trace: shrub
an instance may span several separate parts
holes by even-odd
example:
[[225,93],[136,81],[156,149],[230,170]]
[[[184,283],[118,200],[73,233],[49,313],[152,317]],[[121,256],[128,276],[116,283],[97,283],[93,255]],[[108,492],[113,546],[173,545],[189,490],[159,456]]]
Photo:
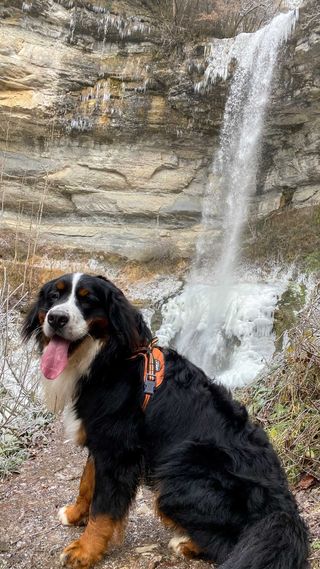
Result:
[[0,478],[11,472],[16,472],[19,466],[28,454],[28,447],[36,445],[39,440],[43,441],[46,436],[43,426],[48,424],[51,419],[50,415],[44,411],[39,396],[35,359],[35,345],[21,347],[19,314],[19,310],[25,299],[25,294],[21,294],[23,283],[15,288],[10,288],[4,273],[0,298],[0,351],[1,355],[0,380]]

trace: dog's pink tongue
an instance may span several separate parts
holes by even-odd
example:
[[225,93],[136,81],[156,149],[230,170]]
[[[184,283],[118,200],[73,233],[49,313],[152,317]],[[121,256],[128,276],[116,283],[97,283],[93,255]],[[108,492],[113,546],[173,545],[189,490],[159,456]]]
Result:
[[48,345],[45,349],[43,354],[41,358],[40,366],[43,374],[46,378],[52,380],[56,378],[60,375],[67,365],[68,361],[68,350],[70,342],[58,336],[54,336],[50,341]]

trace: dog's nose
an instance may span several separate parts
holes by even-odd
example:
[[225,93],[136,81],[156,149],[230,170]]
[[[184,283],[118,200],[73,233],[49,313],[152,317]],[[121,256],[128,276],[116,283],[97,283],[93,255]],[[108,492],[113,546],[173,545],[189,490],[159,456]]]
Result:
[[62,328],[67,324],[69,320],[69,316],[66,313],[62,312],[54,311],[56,312],[50,312],[48,315],[48,322],[53,329],[58,329]]

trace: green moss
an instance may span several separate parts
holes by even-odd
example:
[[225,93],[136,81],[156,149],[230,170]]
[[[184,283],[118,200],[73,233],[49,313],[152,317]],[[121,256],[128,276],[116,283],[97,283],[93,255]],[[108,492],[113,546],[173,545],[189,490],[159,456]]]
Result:
[[306,298],[306,289],[304,285],[296,283],[290,283],[286,291],[284,292],[279,301],[276,308],[274,318],[274,330],[276,337],[276,349],[279,350],[282,348],[283,340],[283,334],[288,330],[292,328],[296,322],[297,318],[297,314],[304,306]]
[[320,272],[320,251],[318,250],[311,253],[305,257],[305,266],[308,272]]

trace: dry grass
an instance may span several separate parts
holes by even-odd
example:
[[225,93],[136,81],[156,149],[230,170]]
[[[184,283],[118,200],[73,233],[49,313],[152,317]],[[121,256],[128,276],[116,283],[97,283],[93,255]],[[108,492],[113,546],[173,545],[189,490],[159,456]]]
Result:
[[286,262],[293,262],[307,272],[320,272],[320,206],[296,209],[286,208],[273,212],[268,216],[263,219],[258,220],[255,226],[248,229],[244,236],[243,256],[248,260],[253,260],[262,264],[271,258],[271,251],[274,258],[275,262],[281,263]]
[[[90,273],[97,272],[108,276],[126,291],[131,284],[150,279],[160,274],[169,274],[180,275],[185,273],[188,267],[188,260],[179,258],[175,247],[170,240],[146,248],[144,258],[140,261],[127,260],[117,255],[97,251],[94,258],[90,252],[77,248],[66,248],[62,249],[52,244],[37,242],[37,247],[33,249],[32,254],[28,253],[30,236],[17,233],[11,230],[4,230],[0,240],[2,248],[0,259],[0,290],[5,276],[12,289],[17,288],[21,294],[25,292],[33,294],[47,281],[60,276],[62,272],[80,271]],[[97,267],[93,269],[91,262],[96,261]],[[63,266],[68,266],[64,271]]]
[[297,325],[289,331],[289,342],[283,354],[277,359],[272,368],[262,379],[252,386],[238,394],[248,406],[250,411],[266,430],[282,461],[290,481],[294,483],[305,474],[309,474],[320,481],[320,331],[319,327],[320,317],[320,296],[318,292],[307,308],[300,314]]
[[37,376],[34,368],[35,346],[21,347],[19,315],[19,309],[23,306],[27,293],[23,292],[23,282],[15,288],[11,287],[7,279],[7,274],[4,270],[0,298],[0,350],[1,354],[0,379],[0,477],[6,476],[10,472],[16,472],[21,464],[28,454],[29,445],[35,446],[39,440],[43,441],[45,434],[44,426],[50,421],[50,416],[43,408],[39,396]]
[[16,289],[20,296],[30,291],[37,290],[42,283],[55,276],[55,269],[41,268],[41,252],[45,253],[48,248],[44,245],[39,246],[39,226],[42,220],[38,220],[35,225],[30,224],[29,230],[27,234],[21,232],[18,225],[15,231],[7,229],[2,229],[0,243],[1,248],[0,267],[0,290],[7,287],[7,291]]
[[160,30],[160,36],[164,44],[169,48],[173,48],[187,40],[201,38],[205,36],[226,37],[231,37],[241,32],[253,32],[270,20],[279,9],[281,0],[234,0],[230,3],[223,0],[137,0],[140,5],[152,19],[157,22],[157,26]]
[[[54,244],[49,244],[45,242],[39,242],[37,233],[31,228],[28,235],[16,230],[3,230],[0,241],[1,248],[0,265],[0,290],[5,280],[11,289],[17,289],[20,295],[27,292],[27,297],[34,294],[44,283],[59,276],[64,272],[71,272],[80,270],[84,272],[93,272],[89,265],[92,260],[92,255],[85,251],[75,248],[66,248],[62,249]],[[107,265],[109,260],[107,255],[99,254],[99,262],[102,267],[104,263]],[[110,264],[116,266],[120,263],[118,259],[112,258]]]
[[160,259],[152,258],[150,260],[143,262],[126,262],[123,268],[123,274],[125,278],[124,283],[135,283],[140,280],[151,279],[159,274],[180,276],[185,273],[188,268],[188,262],[184,259],[166,257]]

